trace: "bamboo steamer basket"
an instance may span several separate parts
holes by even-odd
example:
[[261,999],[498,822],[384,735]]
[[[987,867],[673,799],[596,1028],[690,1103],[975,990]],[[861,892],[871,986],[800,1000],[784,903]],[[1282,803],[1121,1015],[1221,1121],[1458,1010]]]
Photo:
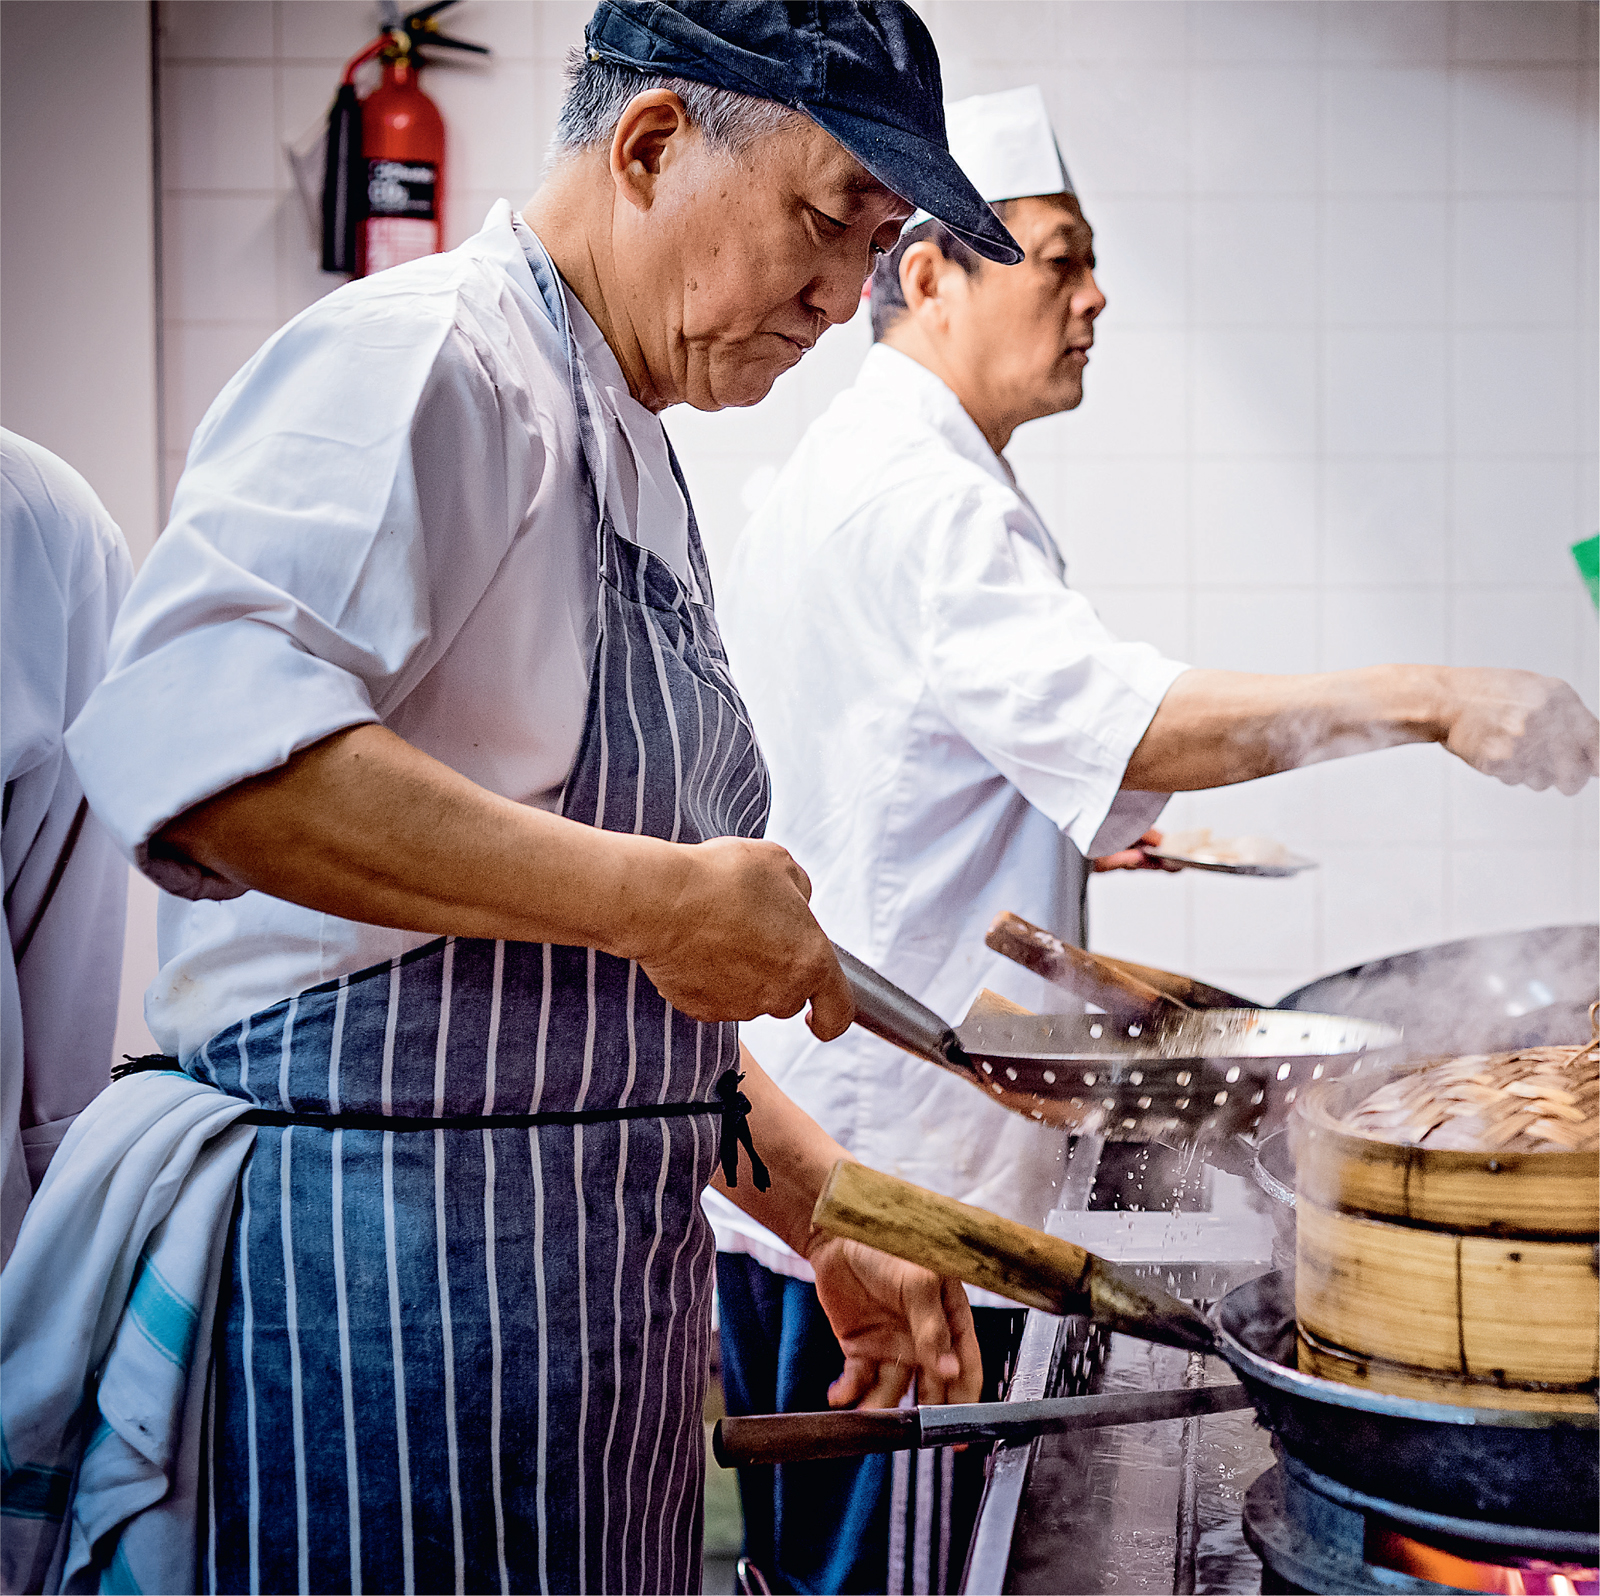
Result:
[[1297,1173],[1296,1308],[1299,1368],[1305,1373],[1398,1396],[1458,1405],[1593,1414],[1596,1410],[1600,1360],[1600,1157],[1589,1151],[1464,1151],[1411,1145],[1353,1131],[1344,1118],[1383,1083],[1415,1068],[1320,1084],[1303,1093],[1290,1126]]

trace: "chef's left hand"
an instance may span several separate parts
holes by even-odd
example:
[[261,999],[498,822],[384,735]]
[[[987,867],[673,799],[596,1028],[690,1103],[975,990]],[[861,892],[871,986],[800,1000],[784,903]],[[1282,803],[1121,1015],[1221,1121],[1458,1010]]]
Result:
[[1164,835],[1158,830],[1150,829],[1133,846],[1092,860],[1092,871],[1099,872],[1122,870],[1155,869],[1171,873],[1181,871],[1184,867],[1176,862],[1155,857],[1149,850],[1160,846]]
[[916,1379],[919,1403],[971,1402],[979,1399],[983,1377],[981,1357],[969,1304],[961,1284],[848,1239],[824,1236],[813,1243],[807,1255],[815,1274],[818,1297],[845,1355],[845,1369],[828,1391],[832,1407],[893,1408]]

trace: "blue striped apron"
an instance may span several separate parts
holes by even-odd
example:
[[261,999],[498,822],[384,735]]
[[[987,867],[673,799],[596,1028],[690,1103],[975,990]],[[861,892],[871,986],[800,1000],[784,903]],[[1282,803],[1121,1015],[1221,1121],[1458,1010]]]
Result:
[[[263,1124],[243,1179],[214,1357],[199,1547],[202,1588],[210,1591],[501,1592],[698,1591],[700,1582],[705,1388],[714,1241],[697,1202],[719,1156],[716,1124],[702,1116],[655,1117],[653,1106],[704,1102],[737,1059],[737,1026],[695,1023],[668,1006],[636,964],[578,947],[449,938],[290,998],[214,1036],[188,1066],[198,1078],[301,1123]],[[702,603],[660,558],[621,537],[603,503],[591,399],[554,272],[535,239],[523,237],[548,314],[564,334],[597,516],[598,628],[585,729],[560,812],[586,824],[685,843],[763,831],[768,778],[711,616],[709,575],[690,510],[690,557]],[[349,1122],[350,1116],[491,1117],[632,1108],[651,1118],[393,1131]],[[303,1116],[345,1116],[336,1130]]]

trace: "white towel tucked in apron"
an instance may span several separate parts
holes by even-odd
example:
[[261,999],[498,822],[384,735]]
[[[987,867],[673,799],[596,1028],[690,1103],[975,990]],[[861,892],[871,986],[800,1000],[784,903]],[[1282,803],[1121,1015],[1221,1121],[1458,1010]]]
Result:
[[4,1533],[0,1569],[7,1591],[191,1591],[195,1588],[196,1498],[206,1380],[211,1329],[241,1171],[256,1129],[232,1123],[252,1106],[174,1071],[133,1075],[108,1087],[82,1112],[31,1205],[0,1283],[0,1387],[3,1391]]

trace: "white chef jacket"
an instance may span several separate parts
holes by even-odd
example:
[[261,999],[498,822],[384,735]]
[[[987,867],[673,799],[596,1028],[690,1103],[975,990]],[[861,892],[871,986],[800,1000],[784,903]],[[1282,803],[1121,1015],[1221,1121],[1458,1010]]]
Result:
[[[148,840],[171,818],[342,728],[377,722],[492,792],[556,811],[584,724],[596,622],[596,511],[583,460],[564,344],[542,306],[508,203],[498,202],[480,233],[456,250],[399,266],[335,291],[280,329],[225,387],[196,431],[169,524],[131,589],[113,639],[111,668],[68,737],[91,800],[134,861],[164,888],[158,923],[161,969],[145,1000],[156,1041],[185,1060],[222,1028],[310,986],[372,965],[432,939],[431,934],[374,927],[229,886],[193,864],[149,857]],[[598,404],[608,503],[623,535],[657,552],[688,582],[687,508],[673,475],[661,422],[636,402],[601,332],[569,290],[566,304]]]
[[[857,379],[808,431],[741,537],[719,592],[719,626],[773,775],[773,809],[767,835],[789,849],[813,881],[812,907],[830,935],[953,1022],[986,986],[1034,1009],[1066,1009],[1064,995],[985,947],[984,934],[1000,909],[1069,934],[1076,929],[1080,859],[1131,845],[1159,814],[1167,795],[1119,791],[1126,764],[1170,684],[1185,668],[1145,644],[1115,639],[1067,582],[1056,542],[949,387],[911,358],[880,344],[869,352]],[[819,1044],[800,1020],[759,1019],[743,1028],[744,1040],[781,1087],[866,1164],[1034,1225],[1052,1206],[1065,1138],[990,1102],[968,1084],[854,1027],[834,1043]],[[808,1271],[778,1240],[720,1196],[705,1198],[722,1251],[746,1251],[787,1274]]]
[[[78,1113],[109,1081],[124,936],[127,867],[111,838],[91,813],[76,825],[83,791],[63,746],[63,733],[104,671],[113,618],[133,575],[124,537],[83,477],[52,453],[9,431],[0,432],[0,641],[0,759],[4,780],[3,850],[7,936],[0,971],[0,1257],[8,1256],[24,1211],[55,1149]],[[19,965],[16,954],[31,926],[36,927]]]

